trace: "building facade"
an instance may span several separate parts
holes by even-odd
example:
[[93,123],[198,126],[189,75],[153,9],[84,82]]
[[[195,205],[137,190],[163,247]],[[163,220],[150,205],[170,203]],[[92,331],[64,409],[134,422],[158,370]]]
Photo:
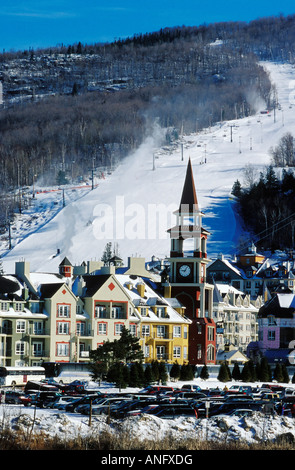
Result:
[[[134,336],[138,337],[144,354],[145,361],[162,360],[171,364],[176,361],[180,364],[188,363],[189,320],[185,315],[185,309],[171,299],[167,300],[153,289],[149,282],[152,280],[131,273],[143,264],[133,260],[123,273],[116,273],[116,266],[93,265],[94,271],[87,272],[86,266],[91,264],[71,268],[71,276],[66,268],[70,261],[63,260],[59,274],[30,273],[29,262],[17,262],[14,276],[0,276],[1,303],[0,308],[0,364],[8,366],[40,365],[44,362],[88,362],[90,351],[95,349],[108,340],[112,341],[119,338],[123,327],[127,328]],[[143,269],[139,269],[140,274],[146,274]]]

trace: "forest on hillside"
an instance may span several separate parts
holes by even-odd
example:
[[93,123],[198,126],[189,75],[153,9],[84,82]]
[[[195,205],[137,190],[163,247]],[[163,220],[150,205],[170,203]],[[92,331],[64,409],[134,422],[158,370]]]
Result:
[[60,45],[49,49],[0,53],[0,80],[3,85],[4,104],[0,112],[0,160],[2,171],[0,184],[2,207],[2,224],[12,217],[16,207],[20,210],[18,196],[9,196],[36,180],[49,185],[81,180],[101,168],[110,169],[139,145],[149,133],[155,121],[168,131],[166,144],[181,134],[194,132],[220,121],[247,116],[256,111],[258,102],[270,108],[275,105],[276,94],[268,75],[258,61],[262,59],[293,61],[295,39],[295,17],[278,17],[261,19],[250,23],[233,22],[189,27],[165,28],[157,32],[138,35],[109,44],[89,44]]
[[[234,184],[232,190],[232,194],[236,197],[237,205],[237,210],[241,216],[245,225],[245,229],[251,233],[253,241],[260,250],[269,250],[273,252],[277,250],[293,249],[295,238],[295,222],[294,218],[295,196],[295,175],[293,168],[283,169],[281,177],[276,174],[276,168],[271,165],[263,172],[261,172],[258,180],[253,180],[251,176],[251,168],[246,169],[249,177],[243,187],[238,179]],[[241,250],[247,249],[247,246],[240,245]]]

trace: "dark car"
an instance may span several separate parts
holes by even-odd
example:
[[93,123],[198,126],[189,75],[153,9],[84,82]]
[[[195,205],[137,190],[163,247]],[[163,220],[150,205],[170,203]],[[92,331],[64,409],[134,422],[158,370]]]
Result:
[[159,405],[155,408],[152,408],[146,412],[149,414],[165,419],[172,419],[181,416],[191,416],[196,417],[196,415],[195,411],[193,407],[189,405],[173,403],[174,404]]
[[151,404],[154,402],[151,400],[130,400],[132,401],[127,401],[117,407],[112,408],[110,412],[111,417],[113,417],[119,419],[124,418],[126,417],[128,412],[132,410],[138,409],[142,409],[146,406]]
[[16,391],[12,390],[12,391],[9,390],[5,392],[5,403],[8,404],[19,404],[20,402],[20,397],[25,394],[22,393],[24,392]]
[[255,401],[243,401],[241,402],[235,401],[232,402],[224,403],[217,408],[215,409],[209,409],[209,417],[216,416],[222,414],[227,414],[234,410],[241,409],[241,408],[246,409],[250,409],[254,411],[263,411],[263,407],[265,406],[265,403],[259,403]]
[[85,395],[85,396],[78,398],[65,406],[65,411],[70,412],[75,412],[76,408],[80,405],[84,404],[88,404],[91,402],[89,401],[94,401],[97,397],[98,399],[98,395]]
[[42,391],[35,394],[37,395],[32,395],[31,404],[31,406],[35,406],[41,408],[49,408],[63,395],[59,392],[52,392]]

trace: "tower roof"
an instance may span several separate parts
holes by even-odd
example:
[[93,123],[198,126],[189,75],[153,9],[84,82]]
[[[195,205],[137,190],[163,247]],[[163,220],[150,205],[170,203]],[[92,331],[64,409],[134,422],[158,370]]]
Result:
[[189,158],[187,169],[182,195],[179,208],[179,212],[194,212],[199,210],[193,175],[191,161]]

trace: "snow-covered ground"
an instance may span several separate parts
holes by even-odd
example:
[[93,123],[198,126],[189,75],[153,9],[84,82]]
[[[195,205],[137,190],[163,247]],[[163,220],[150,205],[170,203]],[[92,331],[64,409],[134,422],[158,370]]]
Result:
[[[254,416],[241,418],[234,416],[225,415],[202,419],[197,419],[193,417],[180,417],[173,419],[162,419],[148,414],[130,417],[124,420],[118,420],[112,419],[108,424],[106,415],[92,416],[90,424],[88,416],[51,409],[36,409],[36,419],[33,428],[34,432],[41,432],[45,435],[53,437],[54,436],[67,440],[74,438],[92,436],[98,436],[104,431],[111,433],[127,432],[141,440],[159,441],[169,436],[178,441],[188,438],[200,440],[207,440],[227,443],[240,441],[240,443],[255,444],[268,441],[274,442],[279,436],[289,433],[295,437],[295,419],[284,416],[267,416],[256,412]],[[14,429],[21,429],[28,432],[32,427],[35,412],[34,408],[26,408],[21,405],[7,405],[0,405],[0,421]],[[204,380],[194,379],[193,383],[199,384],[202,389],[219,387],[221,390],[225,384],[213,379]],[[101,391],[118,392],[120,389],[110,388],[106,385],[101,387]],[[179,389],[185,382],[178,382],[169,384]],[[227,388],[238,382],[226,382]],[[129,389],[123,391],[136,392],[140,389]],[[294,383],[287,386],[295,388]],[[89,383],[89,389],[92,385],[98,388],[94,384]],[[261,382],[256,384],[261,387]]]
[[57,272],[59,264],[66,255],[74,265],[89,260],[99,260],[107,242],[118,243],[119,253],[126,263],[128,256],[142,256],[149,260],[154,256],[163,257],[169,255],[170,243],[167,231],[175,222],[173,212],[179,205],[188,159],[191,158],[199,203],[204,214],[203,224],[211,233],[208,244],[209,257],[214,257],[219,253],[234,254],[236,243],[241,237],[241,227],[234,214],[231,190],[236,179],[244,182],[244,170],[249,164],[257,174],[271,163],[269,150],[278,144],[279,140],[285,133],[294,131],[295,119],[295,69],[289,64],[262,63],[270,73],[272,81],[276,85],[280,107],[275,113],[261,114],[266,105],[253,97],[253,109],[258,110],[255,116],[227,122],[222,122],[211,128],[196,134],[186,135],[172,147],[160,147],[159,140],[162,131],[155,126],[155,131],[135,153],[131,155],[107,178],[99,181],[95,189],[65,189],[64,193],[66,206],[62,207],[62,191],[36,194],[28,214],[18,218],[12,229],[12,250],[8,251],[7,237],[0,246],[5,274],[13,273],[15,261],[22,259],[31,262],[31,270]]

